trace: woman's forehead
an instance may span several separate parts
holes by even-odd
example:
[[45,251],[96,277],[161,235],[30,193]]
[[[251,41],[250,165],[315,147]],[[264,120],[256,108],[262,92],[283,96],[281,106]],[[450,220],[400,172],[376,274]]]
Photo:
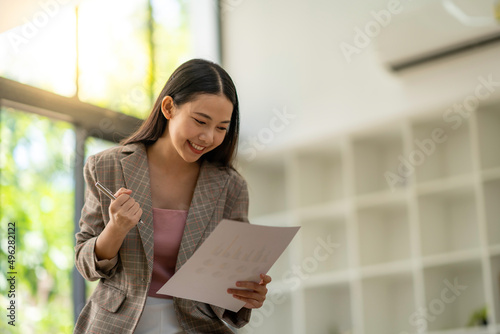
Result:
[[189,108],[190,112],[209,119],[219,122],[230,121],[233,110],[233,104],[224,95],[204,94],[200,94],[195,100],[191,101]]

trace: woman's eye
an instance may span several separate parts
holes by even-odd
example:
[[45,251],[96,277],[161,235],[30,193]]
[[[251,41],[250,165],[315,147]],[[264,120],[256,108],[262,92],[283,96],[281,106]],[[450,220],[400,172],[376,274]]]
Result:
[[227,128],[225,127],[218,127],[218,129],[223,131],[227,131]]
[[195,118],[193,118],[196,122],[203,125],[206,124],[206,123]]

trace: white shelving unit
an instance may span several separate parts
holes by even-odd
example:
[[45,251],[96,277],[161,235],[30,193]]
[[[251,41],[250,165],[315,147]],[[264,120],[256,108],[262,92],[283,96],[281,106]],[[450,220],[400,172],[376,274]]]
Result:
[[404,205],[398,204],[390,206],[379,206],[367,209],[358,209],[357,214],[358,219],[360,262],[362,266],[367,266],[396,261],[407,260],[411,258],[410,239],[407,208]]
[[488,241],[489,245],[493,246],[500,244],[500,206],[498,200],[500,197],[500,179],[495,180],[485,181],[483,184],[484,193],[484,197],[486,212],[486,218]]
[[335,241],[339,246],[331,255],[322,250],[321,259],[324,257],[328,259],[320,264],[314,272],[318,274],[326,272],[331,272],[346,269],[348,265],[347,258],[347,248],[341,246],[346,244],[346,230],[344,222],[325,219],[326,220],[305,222],[302,225],[302,232],[300,236],[302,243],[302,252],[305,254],[314,254],[316,248],[318,244],[317,236],[332,235],[337,236]]
[[[270,273],[273,277],[268,301],[273,307],[255,311],[250,327],[240,332],[311,334],[407,334],[411,333],[450,334],[500,334],[500,103],[479,107],[469,115],[443,115],[443,110],[398,120],[382,126],[354,131],[279,151],[262,152],[252,161],[239,161],[239,169],[248,181],[250,194],[250,216],[252,223],[279,226],[299,225],[303,228]],[[486,306],[489,324],[467,327],[472,314]],[[277,291],[285,301],[274,304],[271,295]]]
[[474,189],[472,187],[458,188],[433,193],[419,196],[418,200],[419,214],[422,240],[421,247],[423,256],[443,254],[468,249],[476,249],[480,247],[479,232],[477,217],[476,202],[474,194]]
[[486,305],[485,292],[483,281],[481,260],[475,260],[448,264],[432,267],[428,267],[424,268],[425,285],[426,289],[425,293],[426,301],[429,310],[428,315],[429,319],[428,324],[429,331],[436,332],[443,330],[463,327],[467,324],[467,320],[474,311]]
[[298,202],[299,207],[306,207],[319,204],[330,203],[344,197],[343,188],[341,185],[343,180],[342,177],[342,162],[340,152],[338,148],[333,149],[329,148],[327,154],[321,154],[321,150],[316,149],[297,153],[296,161],[295,162],[298,175],[307,174],[311,176],[307,178],[298,178],[296,181],[300,190],[297,194]]
[[415,309],[412,278],[411,273],[402,274],[376,277],[363,279],[362,283],[363,299],[364,331],[376,333],[402,333],[411,331],[411,326],[408,320],[408,315],[413,313]]
[[[418,183],[422,183],[434,180],[444,180],[450,178],[464,175],[466,177],[472,173],[470,122],[466,119],[462,119],[462,123],[447,123],[442,119],[442,115],[438,115],[438,117],[428,120],[413,123],[413,149],[423,153],[417,155],[425,157],[424,161],[416,170],[416,178]],[[470,159],[464,159],[466,155]]]
[[[304,302],[307,306],[305,309],[306,329],[305,333],[329,333],[342,332],[350,329],[352,321],[350,308],[351,300],[349,285],[345,284],[334,285],[322,287],[313,287],[304,289]],[[332,307],[332,301],[335,301],[343,307]],[[274,333],[283,333],[279,330]]]

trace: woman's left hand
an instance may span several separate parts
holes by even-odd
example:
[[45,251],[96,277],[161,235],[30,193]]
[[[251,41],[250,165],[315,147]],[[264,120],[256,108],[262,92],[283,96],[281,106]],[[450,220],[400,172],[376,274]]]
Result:
[[268,291],[266,285],[272,281],[271,277],[264,274],[260,274],[261,281],[259,283],[247,281],[242,281],[236,282],[236,286],[242,289],[228,289],[228,293],[233,294],[233,297],[240,300],[246,302],[245,307],[251,309],[260,308],[263,304],[266,298],[266,295]]

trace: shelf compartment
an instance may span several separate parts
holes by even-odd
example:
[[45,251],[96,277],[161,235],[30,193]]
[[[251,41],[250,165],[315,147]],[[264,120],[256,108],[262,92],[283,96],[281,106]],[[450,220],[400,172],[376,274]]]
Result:
[[[304,289],[304,294],[306,318],[306,333],[350,333],[352,329],[351,304],[351,298],[350,289],[348,284]],[[290,333],[280,329],[274,333]]]
[[360,271],[361,277],[366,278],[378,277],[390,275],[394,275],[407,273],[407,274],[412,272],[413,264],[411,260],[403,260],[405,261],[400,261],[381,264],[363,267]]
[[489,245],[500,245],[500,180],[493,180],[495,181],[484,182],[484,191],[485,211],[487,227],[488,241]]
[[240,169],[242,174],[247,181],[250,201],[249,210],[249,215],[251,218],[274,213],[283,212],[286,208],[286,183],[285,164],[284,159],[280,159],[272,160],[268,159],[260,161],[254,160],[250,162],[240,163]]
[[445,179],[442,179],[424,182],[417,185],[416,189],[418,195],[424,195],[436,193],[448,192],[452,192],[456,190],[460,191],[460,189],[467,187],[472,188],[475,182],[474,176],[471,174],[466,175],[462,175]]
[[363,208],[378,207],[382,206],[403,204],[407,202],[409,193],[401,189],[394,191],[388,191],[357,196],[355,202],[357,208]]
[[417,123],[413,127],[414,138],[412,145],[412,150],[409,156],[405,158],[413,162],[416,172],[416,179],[418,183],[439,179],[444,179],[460,175],[472,173],[473,168],[472,161],[470,134],[469,129],[470,125],[468,120],[463,119],[463,123],[458,126],[454,129],[455,123],[447,123],[440,119]]
[[466,261],[471,261],[480,259],[482,255],[481,249],[474,249],[472,250],[465,250],[457,251],[450,253],[444,253],[436,255],[429,256],[422,258],[422,262],[424,266],[429,267],[444,265],[455,263],[460,263]]
[[406,182],[398,182],[391,186],[386,178],[386,173],[389,172],[398,175],[398,167],[400,163],[398,157],[404,153],[401,130],[392,128],[383,133],[374,134],[370,136],[354,138],[353,143],[354,175],[355,177],[355,191],[357,195],[379,192],[401,188],[406,186]]
[[495,333],[485,327],[484,328],[474,327],[467,327],[469,328],[464,328],[451,330],[439,331],[425,332],[428,334],[488,334]]
[[491,246],[489,247],[489,251],[490,255],[500,255],[500,245],[494,245],[496,246]]
[[489,181],[496,180],[500,180],[500,167],[496,167],[498,168],[493,168],[485,170],[482,171],[482,175],[481,176],[483,181]]
[[498,105],[486,106],[480,108],[477,113],[479,143],[480,157],[480,161],[482,169],[486,169],[500,167],[500,152],[498,149],[498,144],[500,141],[500,106]]
[[491,275],[492,275],[491,279],[493,287],[493,293],[494,311],[498,329],[500,330],[500,254],[495,256],[491,257]]
[[462,187],[437,193],[418,196],[419,215],[421,234],[421,247],[423,256],[435,255],[463,250],[479,248],[479,235],[477,219],[477,208],[473,187]]
[[348,269],[347,270],[332,272],[321,274],[316,275],[307,278],[304,282],[303,286],[306,288],[314,288],[320,286],[332,285],[337,284],[348,284],[350,280],[354,280],[355,271]]
[[299,219],[304,220],[320,219],[324,217],[340,218],[344,218],[348,210],[348,204],[346,200],[340,200],[335,202],[326,204],[321,204],[295,210],[294,211],[295,216]]
[[[342,168],[342,160],[340,150],[324,149],[320,150],[315,150],[297,152],[296,159],[297,168],[298,198],[299,207],[305,207],[325,203],[331,203],[344,197],[344,180]],[[326,146],[322,142],[321,147]]]
[[388,206],[358,210],[357,214],[358,218],[360,251],[360,262],[362,266],[365,266],[408,259],[411,257],[410,248],[410,241],[408,215],[406,207],[401,205]]
[[462,329],[466,327],[470,317],[476,310],[486,306],[481,262],[478,260],[432,267],[424,268],[425,302],[425,306],[427,313],[422,314],[420,318],[422,322],[427,319],[428,332],[456,329]]
[[400,333],[404,332],[415,333],[415,328],[410,325],[408,318],[416,310],[414,294],[413,281],[411,274],[401,274],[388,276],[365,279],[362,282],[363,306],[363,310],[365,334],[394,333]]
[[[328,272],[343,270],[348,268],[346,224],[344,219],[332,217],[331,218],[323,217],[325,218],[303,221],[300,230],[302,245],[302,256],[301,267],[311,275],[320,274]],[[335,244],[326,250],[322,245],[330,243]],[[318,266],[313,266],[315,261]]]

